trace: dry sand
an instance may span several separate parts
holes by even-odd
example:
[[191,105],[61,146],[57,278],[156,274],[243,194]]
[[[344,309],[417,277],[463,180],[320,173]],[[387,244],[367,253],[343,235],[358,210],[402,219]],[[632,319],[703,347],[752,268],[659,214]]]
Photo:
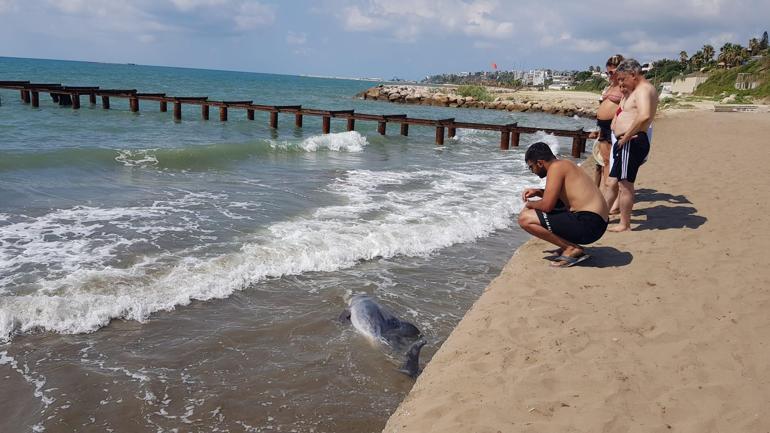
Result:
[[770,229],[770,113],[719,113],[696,111],[668,115],[657,120],[650,161],[640,171],[636,209],[633,215],[634,231],[620,234],[609,233],[587,250],[594,257],[584,265],[566,269],[551,269],[543,258],[549,245],[536,239],[522,246],[441,347],[383,430],[390,432],[736,432],[770,432]]

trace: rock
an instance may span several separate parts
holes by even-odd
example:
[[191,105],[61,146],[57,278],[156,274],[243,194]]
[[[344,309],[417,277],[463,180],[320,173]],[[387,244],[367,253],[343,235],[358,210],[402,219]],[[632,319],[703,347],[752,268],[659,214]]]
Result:
[[720,102],[724,104],[731,104],[736,102],[737,96],[736,94],[732,94],[722,99]]

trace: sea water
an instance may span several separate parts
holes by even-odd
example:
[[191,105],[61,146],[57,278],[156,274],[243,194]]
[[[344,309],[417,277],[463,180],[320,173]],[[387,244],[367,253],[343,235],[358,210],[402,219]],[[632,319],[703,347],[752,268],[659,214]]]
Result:
[[[158,102],[140,101],[140,113],[130,113],[127,100],[112,98],[109,111],[82,98],[82,108],[60,107],[42,93],[39,109],[21,103],[18,91],[0,90],[0,379],[0,431],[277,431],[356,432],[379,431],[412,384],[383,353],[337,319],[351,293],[367,293],[422,330],[428,341],[421,360],[427,363],[472,303],[527,236],[516,227],[522,189],[541,184],[522,161],[525,145],[539,139],[567,153],[569,140],[544,134],[522,135],[522,147],[500,152],[498,133],[461,130],[443,146],[435,146],[433,128],[413,126],[404,138],[393,123],[382,137],[373,122],[357,121],[355,131],[348,132],[344,121],[332,121],[332,134],[322,135],[320,118],[305,116],[303,129],[294,128],[293,115],[279,115],[278,130],[269,129],[266,112],[249,121],[243,110],[230,109],[228,122],[201,120],[200,106],[184,105],[181,123],[159,111]],[[591,126],[590,120],[526,113],[402,105],[357,99],[353,96],[376,82],[117,64],[0,58],[0,79],[161,92],[176,96],[207,96],[213,100],[252,100],[257,103],[382,114],[406,114],[415,117],[572,129]]]

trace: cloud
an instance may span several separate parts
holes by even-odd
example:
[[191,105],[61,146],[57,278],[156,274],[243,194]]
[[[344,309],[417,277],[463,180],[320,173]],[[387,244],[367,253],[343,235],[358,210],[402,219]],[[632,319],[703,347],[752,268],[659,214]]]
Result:
[[237,30],[251,30],[264,25],[272,24],[275,19],[275,13],[272,7],[261,4],[257,2],[241,3],[234,18]]
[[307,35],[304,33],[296,33],[292,31],[289,31],[286,37],[287,44],[292,45],[304,45],[307,41]]
[[209,7],[225,5],[230,1],[226,0],[170,0],[173,5],[180,11],[188,12],[200,8],[205,7]]
[[512,36],[515,27],[511,21],[496,19],[499,2],[486,0],[469,2],[458,0],[372,0],[365,6],[356,4],[343,8],[340,18],[346,30],[358,32],[375,32],[386,31],[398,40],[414,42],[425,33],[439,33],[450,34],[459,32],[468,36],[489,39],[502,39]]
[[16,9],[16,1],[14,0],[0,0],[0,14],[12,11]]

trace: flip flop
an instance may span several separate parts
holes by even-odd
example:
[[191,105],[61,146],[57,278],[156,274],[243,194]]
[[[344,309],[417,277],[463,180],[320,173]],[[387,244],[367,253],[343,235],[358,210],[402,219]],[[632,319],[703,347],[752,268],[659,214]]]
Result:
[[564,256],[564,255],[554,258],[551,267],[560,268],[564,268],[571,267],[590,258],[590,255],[586,254],[576,257]]

